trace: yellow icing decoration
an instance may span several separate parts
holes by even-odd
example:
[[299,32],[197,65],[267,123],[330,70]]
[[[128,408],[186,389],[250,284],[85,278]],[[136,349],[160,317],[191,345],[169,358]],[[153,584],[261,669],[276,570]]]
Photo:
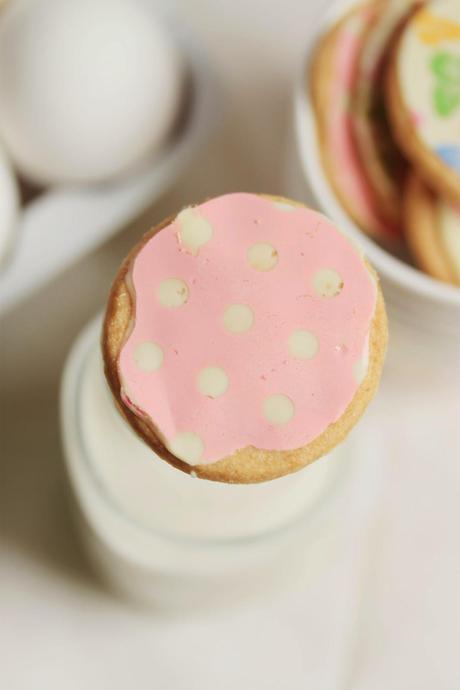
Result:
[[418,12],[414,19],[414,22],[418,37],[424,43],[430,45],[435,45],[443,41],[454,40],[460,40],[460,24],[434,15],[427,9]]

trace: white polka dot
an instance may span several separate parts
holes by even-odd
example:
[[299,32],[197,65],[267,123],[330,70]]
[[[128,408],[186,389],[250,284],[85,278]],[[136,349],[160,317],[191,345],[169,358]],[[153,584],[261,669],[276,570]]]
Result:
[[294,405],[290,398],[282,394],[274,394],[266,398],[263,404],[263,412],[267,420],[272,424],[280,425],[285,424],[291,420],[294,415]]
[[160,368],[163,362],[164,356],[163,350],[156,342],[146,341],[136,345],[133,352],[133,358],[138,368],[145,372],[151,372]]
[[321,269],[314,274],[313,282],[315,291],[321,296],[326,297],[333,297],[339,295],[343,287],[343,281],[339,273],[332,269]]
[[315,356],[319,348],[319,343],[317,338],[311,331],[299,329],[292,332],[289,338],[288,345],[289,354],[293,357],[299,359],[310,359]]
[[259,271],[270,271],[278,264],[278,252],[271,244],[262,242],[252,245],[248,250],[247,255],[247,259],[250,265],[255,269]]
[[219,367],[211,366],[203,369],[199,372],[198,379],[198,388],[201,393],[207,397],[216,398],[224,394],[228,387],[228,377],[224,370]]
[[274,202],[273,202],[275,207],[278,209],[282,211],[289,212],[294,210],[299,207],[291,203],[282,201],[276,201]]
[[182,306],[188,299],[188,294],[189,296],[187,285],[182,280],[175,278],[170,278],[163,281],[156,290],[157,297],[162,306],[169,308],[176,308]]
[[353,374],[355,379],[358,384],[361,384],[364,380],[366,376],[368,370],[369,362],[369,350],[367,346],[361,358],[355,361],[353,365]]
[[213,235],[213,229],[209,221],[192,208],[190,207],[180,212],[177,217],[180,228],[178,234],[181,245],[185,247],[187,251],[196,256],[202,246],[209,242]]
[[225,310],[223,318],[225,328],[232,333],[242,333],[247,331],[252,327],[254,320],[254,315],[251,308],[243,304],[232,304]]
[[200,436],[193,432],[185,431],[177,434],[168,444],[168,448],[173,455],[182,460],[192,465],[200,462],[204,449],[204,445]]

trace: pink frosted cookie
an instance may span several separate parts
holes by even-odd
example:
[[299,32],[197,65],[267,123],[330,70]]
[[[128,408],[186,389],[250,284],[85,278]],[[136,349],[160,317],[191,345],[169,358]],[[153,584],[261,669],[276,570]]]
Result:
[[357,422],[377,387],[384,357],[387,336],[385,310],[376,275],[357,250],[322,214],[285,199],[239,193],[226,195],[186,209],[145,235],[122,265],[111,291],[104,324],[103,349],[107,378],[122,413],[134,429],[156,453],[180,469],[203,478],[228,482],[255,482],[275,478],[303,467],[335,446]]
[[[322,164],[330,185],[344,209],[362,230],[385,244],[393,244],[399,236],[399,228],[388,212],[388,204],[382,202],[383,189],[376,189],[373,176],[369,175],[370,158],[364,166],[356,137],[356,129],[363,130],[359,126],[360,114],[355,107],[354,98],[357,87],[361,99],[365,99],[360,88],[362,81],[357,80],[360,75],[359,62],[364,50],[368,36],[378,17],[378,7],[376,3],[356,6],[320,38],[315,50],[309,73],[309,80],[312,104],[314,109]],[[367,92],[363,109],[371,97]]]
[[374,3],[375,9],[373,21],[365,36],[362,48],[357,61],[357,70],[352,99],[352,128],[363,169],[379,205],[382,215],[391,227],[401,228],[402,191],[406,168],[405,162],[393,138],[388,120],[384,95],[384,79],[389,55],[401,29],[410,12],[419,0],[386,0]]

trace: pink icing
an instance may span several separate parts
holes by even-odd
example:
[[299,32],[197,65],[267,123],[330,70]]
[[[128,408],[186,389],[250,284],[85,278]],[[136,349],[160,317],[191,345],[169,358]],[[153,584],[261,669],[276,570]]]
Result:
[[[149,240],[135,258],[132,270],[135,305],[134,327],[120,354],[119,369],[125,400],[131,404],[134,412],[149,417],[166,442],[182,431],[194,431],[204,442],[203,462],[213,462],[249,445],[265,449],[293,449],[307,444],[341,415],[352,399],[359,385],[353,376],[353,367],[365,352],[376,301],[376,286],[358,253],[324,216],[310,209],[300,208],[282,209],[273,202],[250,194],[238,193],[218,197],[193,209],[212,224],[213,236],[194,257],[178,241],[179,224],[176,220]],[[221,397],[212,399],[199,392],[196,384],[198,371],[210,365],[223,367],[229,378],[228,390]],[[263,401],[268,395],[282,393],[294,403],[295,415],[286,425],[272,425],[262,414]],[[157,302],[156,291],[161,282],[171,277],[183,279],[189,290],[188,301],[179,308],[169,309]],[[229,333],[223,326],[222,315],[227,306],[234,303],[250,305],[255,317],[253,327],[245,333]],[[294,329],[306,329],[318,336],[319,350],[311,360],[301,360],[290,357],[287,342]],[[133,358],[134,347],[145,341],[153,341],[162,347],[164,354],[163,367],[150,373],[140,372]],[[256,242],[268,242],[277,250],[279,257],[276,267],[266,272],[255,270],[247,260],[247,250]],[[313,286],[314,272],[324,268],[335,269],[344,281],[342,291],[335,298],[317,295]]]
[[420,127],[423,123],[424,119],[425,119],[423,114],[416,111],[411,111],[410,113],[410,117],[411,121],[415,127]]
[[337,41],[335,55],[336,64],[335,71],[333,103],[328,117],[329,135],[329,146],[334,155],[337,168],[342,174],[336,176],[337,183],[341,186],[342,194],[350,200],[363,223],[377,234],[392,235],[398,231],[382,219],[359,158],[359,154],[353,136],[353,114],[350,108],[350,95],[355,81],[357,62],[362,45],[365,30],[371,23],[373,16],[368,9],[364,8],[352,14],[343,28]]

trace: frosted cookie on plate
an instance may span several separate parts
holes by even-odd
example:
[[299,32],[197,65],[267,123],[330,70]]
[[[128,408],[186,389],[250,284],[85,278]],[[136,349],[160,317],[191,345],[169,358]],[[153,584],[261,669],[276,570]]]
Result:
[[112,286],[105,317],[102,345],[107,380],[123,416],[156,454],[181,470],[208,479],[232,483],[247,483],[268,480],[296,471],[332,449],[355,425],[377,388],[386,349],[387,331],[384,303],[376,275],[362,255],[328,219],[317,212],[289,200],[236,192],[182,210],[147,233],[124,261]]
[[453,205],[438,195],[430,191],[420,178],[413,173],[408,180],[405,196],[405,232],[407,244],[417,266],[434,278],[460,286],[460,205]]
[[310,94],[315,116],[321,161],[330,185],[343,208],[362,230],[375,238],[384,241],[394,234],[394,230],[384,219],[377,199],[367,178],[354,140],[352,95],[357,71],[357,64],[366,34],[374,19],[376,8],[372,5],[360,5],[350,11],[319,39],[311,60],[309,76]]
[[455,203],[460,202],[460,2],[456,0],[434,0],[413,14],[404,29],[394,49],[386,79],[386,98],[394,134],[400,146],[430,188]]
[[368,180],[376,199],[382,216],[391,228],[401,228],[402,193],[406,167],[405,161],[394,140],[388,120],[384,95],[384,78],[386,71],[389,53],[406,18],[415,5],[414,0],[384,0],[374,4],[375,8],[370,26],[366,29],[361,50],[358,56],[352,106],[352,128],[364,173]]

